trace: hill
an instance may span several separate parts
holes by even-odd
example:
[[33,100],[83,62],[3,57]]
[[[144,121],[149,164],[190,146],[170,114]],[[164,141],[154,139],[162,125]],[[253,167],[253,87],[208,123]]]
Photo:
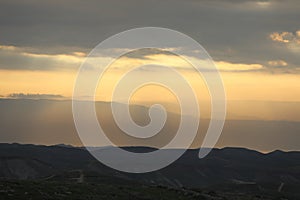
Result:
[[[300,197],[300,152],[290,152],[276,151],[266,154],[247,149],[239,148],[233,148],[213,149],[209,155],[203,159],[197,159],[198,149],[190,149],[179,159],[169,166],[160,170],[154,172],[142,174],[132,174],[120,172],[107,167],[97,161],[83,148],[72,147],[63,145],[47,146],[12,144],[0,144],[0,177],[4,185],[10,180],[36,182],[36,181],[47,182],[67,182],[71,184],[79,183],[90,184],[88,183],[117,185],[122,184],[128,185],[129,184],[145,185],[145,187],[155,187],[172,188],[180,191],[184,190],[193,191],[215,191],[221,194],[236,193],[263,195],[281,195],[296,199]],[[145,147],[126,147],[126,150],[137,152],[153,150]]]

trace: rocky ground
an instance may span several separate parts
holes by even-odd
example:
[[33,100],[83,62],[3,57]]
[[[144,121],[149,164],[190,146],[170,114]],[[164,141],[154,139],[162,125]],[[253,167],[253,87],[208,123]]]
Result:
[[21,200],[25,199],[38,200],[42,199],[47,200],[63,200],[75,200],[112,199],[118,199],[142,200],[159,199],[164,200],[175,199],[186,200],[190,199],[207,200],[257,200],[262,199],[267,200],[276,199],[280,200],[291,199],[283,195],[276,194],[272,195],[267,195],[243,192],[235,192],[215,191],[207,189],[197,189],[173,188],[164,186],[144,185],[131,182],[124,183],[108,183],[105,179],[103,183],[89,183],[87,182],[83,183],[47,180],[41,181],[6,181],[2,180],[0,183],[0,199],[7,200]]

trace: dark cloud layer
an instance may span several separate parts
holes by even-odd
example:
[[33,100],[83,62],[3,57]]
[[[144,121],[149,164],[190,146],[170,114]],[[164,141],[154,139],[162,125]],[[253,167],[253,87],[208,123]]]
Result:
[[300,15],[300,4],[298,0],[275,1],[259,0],[215,0],[211,1],[205,0],[200,1],[192,0],[185,1],[179,0],[129,0],[125,1],[117,0],[99,0],[81,1],[77,0],[53,1],[43,1],[33,0],[27,1],[3,0],[0,4],[0,27],[1,31],[0,40],[2,45],[12,45],[32,48],[32,51],[47,53],[69,53],[65,51],[80,51],[87,52],[104,39],[114,34],[131,28],[149,26],[156,26],[174,29],[190,35],[205,47],[215,60],[224,60],[229,62],[246,63],[259,63],[271,68],[267,63],[271,60],[287,60],[289,68],[295,68],[300,66],[299,52],[290,52],[287,46],[275,43],[269,37],[270,33],[286,31],[294,32],[300,29],[299,19]]

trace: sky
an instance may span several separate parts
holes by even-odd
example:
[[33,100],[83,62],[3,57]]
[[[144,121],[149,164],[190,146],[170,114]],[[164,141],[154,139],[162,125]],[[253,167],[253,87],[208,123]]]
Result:
[[[1,0],[0,5],[0,95],[1,99],[25,99],[70,100],[72,95],[78,69],[91,50],[99,43],[110,36],[129,29],[141,27],[162,27],[176,30],[188,35],[202,45],[213,59],[222,76],[228,103],[228,120],[286,121],[295,123],[299,126],[300,118],[299,114],[300,90],[300,2],[296,0],[191,0],[94,0],[82,1],[78,0],[48,1],[30,0],[26,1],[8,0]],[[185,61],[169,53],[151,51],[137,52],[122,57],[118,60],[100,83],[103,87],[97,90],[96,97],[97,101],[110,101],[112,89],[115,83],[128,68],[134,64],[161,63],[172,66],[180,71],[188,79],[195,90],[198,99],[205,102],[210,100],[209,93],[202,78],[195,74]],[[147,104],[152,101],[161,101],[169,104],[172,111],[177,112],[176,108],[172,104],[176,104],[176,100],[172,94],[157,86],[150,86],[134,94],[132,102],[139,104]],[[150,73],[155,73],[157,69],[153,66],[139,72],[138,78],[143,79]],[[204,117],[208,118],[209,107],[209,103],[203,103]],[[3,135],[3,141],[18,141],[19,136],[12,138]],[[99,61],[109,59],[111,53],[102,54]],[[294,145],[282,147],[278,144],[278,148],[291,149],[300,149]],[[221,145],[239,145],[238,141],[232,144],[228,142]],[[292,139],[299,140],[299,135],[294,134]],[[11,127],[7,127],[1,131],[9,132]],[[30,131],[25,128],[21,130],[26,133]],[[288,129],[295,132],[297,128]],[[277,148],[275,145],[269,149]],[[169,79],[166,74],[164,78]],[[21,108],[18,112],[23,112]]]
[[[229,0],[196,1],[192,0],[184,1],[175,0],[157,1],[85,1],[74,1],[1,1],[0,16],[1,35],[0,40],[0,74],[1,80],[0,95],[5,96],[15,93],[35,94],[39,93],[60,95],[68,97],[72,97],[72,90],[77,71],[85,56],[99,43],[110,36],[132,28],[151,26],[170,28],[186,34],[196,40],[206,49],[223,73],[224,82],[228,92],[227,97],[234,100],[259,100],[300,101],[299,88],[299,61],[300,41],[299,13],[300,5],[298,1],[257,1],[243,0],[239,1]],[[243,91],[248,91],[245,95]]]

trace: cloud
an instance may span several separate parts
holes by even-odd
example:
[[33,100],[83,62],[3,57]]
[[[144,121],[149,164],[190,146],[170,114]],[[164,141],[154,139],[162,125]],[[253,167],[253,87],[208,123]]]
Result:
[[298,31],[296,31],[295,34],[291,32],[284,32],[278,33],[280,32],[273,32],[275,33],[270,34],[270,38],[274,41],[278,42],[287,43],[294,42],[300,45],[300,30]]
[[[140,62],[141,65],[148,65],[139,68],[143,71],[159,71],[163,72],[165,70],[160,66],[166,66],[173,67],[178,70],[188,71],[192,72],[195,71],[194,67],[188,62],[181,57],[171,53],[155,51],[156,52],[147,51],[140,54],[135,54],[135,60]],[[234,63],[226,61],[215,61],[216,66],[219,71],[226,72],[240,72],[255,71],[266,70],[262,64],[253,63],[247,64],[249,63]],[[200,59],[189,55],[185,55],[188,59],[194,63],[198,64],[199,69],[203,71],[215,71],[215,69],[211,69],[211,62],[207,59]],[[127,58],[123,63],[128,62]]]
[[294,52],[300,53],[300,30],[299,30],[295,32],[286,32],[288,31],[280,32],[274,32],[270,34],[270,37],[273,41],[284,44],[288,49]]
[[150,57],[154,55],[163,55],[172,56],[176,55],[171,52],[172,51],[176,49],[162,49],[164,50],[153,48],[143,48],[145,49],[141,49],[130,52],[124,55],[129,58],[146,59],[150,59],[147,57],[151,56]]
[[282,60],[270,60],[272,61],[268,61],[268,65],[272,67],[283,67],[288,66],[288,63],[286,61]]
[[217,62],[216,63],[217,67],[222,71],[228,71],[232,72],[237,71],[237,72],[248,71],[258,71],[264,69],[264,66],[260,64],[251,64],[237,63],[233,63],[221,61]]
[[80,65],[86,54],[82,52],[73,52],[70,54],[53,54],[31,53],[29,49],[12,46],[0,45],[0,69],[17,70],[56,70],[77,69]]
[[19,99],[64,99],[65,97],[61,95],[57,94],[30,94],[26,93],[28,94],[20,93],[14,93],[7,95],[6,98]]
[[[253,62],[264,65],[270,60],[284,59],[288,61],[290,66],[295,68],[300,66],[300,60],[298,56],[292,55],[284,48],[274,48],[274,43],[265,37],[279,30],[293,30],[299,26],[300,6],[298,0],[288,0],[284,1],[276,0],[198,0],[189,0],[185,1],[179,0],[167,1],[155,0],[151,1],[143,0],[129,0],[125,1],[117,0],[89,0],[84,3],[80,0],[48,1],[31,1],[1,0],[0,5],[0,27],[1,33],[0,40],[3,45],[31,48],[26,50],[27,53],[49,55],[67,55],[81,57],[72,53],[79,52],[87,53],[100,42],[113,35],[132,28],[151,26],[164,27],[179,31],[188,35],[197,41],[207,50],[214,60],[235,63],[253,64]],[[10,66],[6,63],[5,69],[30,69],[29,64],[35,65],[32,69],[58,69],[79,66],[79,64],[59,62],[53,62],[52,56],[43,60],[51,59],[52,67],[45,63],[38,65],[27,60],[28,56],[14,60]],[[154,13],[152,8],[159,6]],[[1,64],[6,60],[1,57]]]
[[[77,70],[87,55],[85,52],[72,52],[69,54],[46,54],[32,53],[32,49],[30,49],[13,46],[0,45],[0,57],[1,61],[0,65],[0,69],[13,70],[37,70],[42,71]],[[192,66],[180,57],[170,51],[175,49],[165,49],[161,50],[149,48],[139,50],[130,52],[124,55],[119,59],[114,62],[113,69],[125,70],[133,66],[152,65],[151,67],[141,67],[141,71],[157,71],[158,68],[153,66],[164,64],[162,65],[174,67],[179,70],[185,70],[192,71],[194,70]],[[238,62],[231,62],[227,60],[217,60],[215,63],[220,71],[227,72],[267,71],[272,68],[271,72],[274,73],[274,68],[287,66],[287,62],[281,59],[273,59],[262,63]],[[95,70],[102,63],[109,59],[111,54],[116,51],[120,51],[120,49],[109,49],[103,52],[103,55],[97,55],[89,59],[88,65],[90,65],[89,70]],[[191,60],[201,65],[201,70],[208,71],[212,71],[208,67],[208,60],[204,58],[198,58],[193,56],[193,51],[186,49],[178,49]],[[298,67],[289,67],[289,73],[299,73]],[[280,36],[276,35],[276,40],[282,40]]]

